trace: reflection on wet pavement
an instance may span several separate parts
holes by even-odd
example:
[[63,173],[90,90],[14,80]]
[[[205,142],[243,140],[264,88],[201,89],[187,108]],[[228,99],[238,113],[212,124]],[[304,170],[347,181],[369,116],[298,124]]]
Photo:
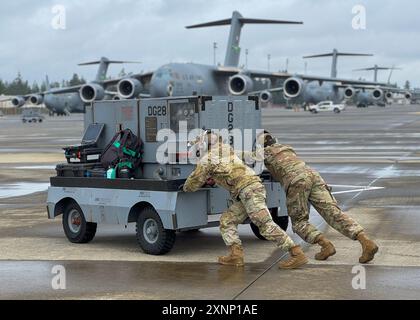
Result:
[[0,199],[2,198],[6,198],[17,197],[26,195],[47,190],[48,189],[49,183],[36,183],[20,182],[16,182],[18,183],[0,185]]

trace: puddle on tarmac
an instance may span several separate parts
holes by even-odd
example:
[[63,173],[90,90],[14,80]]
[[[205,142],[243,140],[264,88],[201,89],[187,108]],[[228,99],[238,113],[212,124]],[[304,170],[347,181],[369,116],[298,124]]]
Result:
[[25,170],[53,170],[57,167],[54,165],[35,165],[31,166],[24,166],[14,167],[14,169]]
[[17,197],[26,195],[47,190],[49,186],[49,183],[39,183],[19,182],[21,183],[8,184],[0,185],[0,199],[5,198]]

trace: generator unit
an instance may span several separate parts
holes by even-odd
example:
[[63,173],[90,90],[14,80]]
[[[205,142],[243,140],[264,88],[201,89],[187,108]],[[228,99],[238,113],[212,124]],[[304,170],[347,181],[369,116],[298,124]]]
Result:
[[[137,224],[137,238],[143,251],[150,254],[163,254],[169,252],[174,244],[177,232],[218,226],[220,215],[227,209],[231,202],[230,195],[226,190],[216,187],[204,187],[196,193],[184,193],[180,187],[195,168],[195,164],[188,161],[184,148],[192,138],[188,133],[198,129],[226,130],[230,133],[234,131],[253,135],[251,139],[255,141],[257,131],[262,129],[260,108],[258,98],[253,96],[224,96],[218,97],[201,96],[173,97],[141,99],[98,101],[86,107],[85,122],[86,132],[91,131],[93,126],[102,128],[95,141],[95,149],[103,150],[116,133],[124,129],[129,129],[143,141],[142,165],[131,179],[107,179],[105,175],[90,173],[94,164],[79,163],[77,174],[65,174],[66,170],[75,170],[76,164],[61,166],[56,177],[52,177],[47,200],[48,213],[50,220],[63,214],[63,224],[66,235],[70,241],[78,243],[91,241],[96,233],[97,224]],[[283,229],[287,229],[288,220],[285,202],[285,194],[280,184],[272,180],[268,173],[264,172],[261,176],[267,191],[267,205],[274,219]],[[233,146],[238,147],[235,135],[229,134],[228,140]],[[261,239],[265,239],[258,233],[258,228],[251,224],[252,230]]]

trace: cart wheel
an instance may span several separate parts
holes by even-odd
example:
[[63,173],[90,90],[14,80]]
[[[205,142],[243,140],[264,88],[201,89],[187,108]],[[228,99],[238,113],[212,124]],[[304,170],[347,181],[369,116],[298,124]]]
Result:
[[164,229],[163,225],[158,213],[154,209],[150,207],[146,207],[140,213],[137,221],[136,230],[137,240],[140,246],[145,253],[153,255],[162,255],[168,253],[173,247],[176,238],[176,234],[174,230],[168,230]]
[[[272,216],[274,222],[278,225],[279,225],[282,230],[286,231],[288,227],[289,221],[289,217],[287,216],[277,216],[278,210],[278,208],[269,209]],[[261,240],[267,240],[266,238],[261,235],[257,226],[251,222],[250,226],[255,236]]]
[[66,235],[69,241],[73,243],[87,243],[93,240],[95,236],[97,227],[97,223],[86,222],[84,215],[81,209],[77,203],[72,202],[65,208],[63,216],[63,228]]

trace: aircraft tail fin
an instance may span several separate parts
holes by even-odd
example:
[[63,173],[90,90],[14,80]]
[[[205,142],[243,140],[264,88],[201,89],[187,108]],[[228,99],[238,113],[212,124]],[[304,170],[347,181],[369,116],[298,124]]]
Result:
[[117,64],[140,63],[142,62],[134,61],[128,61],[110,60],[106,57],[102,57],[100,60],[96,61],[85,62],[77,65],[80,66],[99,65],[98,71],[96,76],[95,81],[104,81],[106,78],[108,69],[110,64]]
[[330,53],[321,54],[306,56],[302,57],[305,59],[320,58],[327,57],[331,57],[333,58],[331,72],[331,77],[333,78],[337,78],[337,73],[338,75],[337,69],[337,65],[338,57],[341,56],[354,57],[359,56],[364,57],[373,56],[372,54],[358,53],[350,53],[340,52],[336,49],[335,49]]
[[214,21],[193,25],[188,26],[185,28],[190,29],[208,27],[218,26],[229,25],[231,26],[224,66],[235,67],[239,66],[240,51],[241,51],[239,46],[242,27],[246,24],[302,24],[304,22],[279,20],[265,19],[244,18],[238,11],[234,11],[232,17],[232,18]]
[[[383,70],[391,70],[390,76],[391,75],[394,70],[401,70],[401,68],[396,68],[395,66],[391,67],[383,67],[376,65],[375,66],[367,68],[355,69],[352,71],[374,71],[374,82],[377,82],[378,76],[378,71]],[[390,80],[389,78],[388,82],[388,84]]]

